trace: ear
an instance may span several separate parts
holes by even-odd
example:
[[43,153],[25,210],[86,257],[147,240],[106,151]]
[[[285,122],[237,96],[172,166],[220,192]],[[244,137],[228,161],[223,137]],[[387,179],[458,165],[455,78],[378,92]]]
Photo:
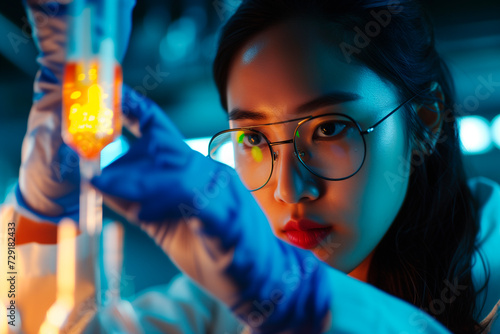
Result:
[[444,101],[445,97],[440,85],[436,82],[432,82],[430,85],[430,94],[434,100],[421,104],[415,103],[414,106],[416,112],[421,121],[425,124],[429,131],[430,132],[424,134],[425,138],[423,143],[417,143],[417,147],[419,146],[426,150],[433,151],[439,137],[443,120],[444,108]]

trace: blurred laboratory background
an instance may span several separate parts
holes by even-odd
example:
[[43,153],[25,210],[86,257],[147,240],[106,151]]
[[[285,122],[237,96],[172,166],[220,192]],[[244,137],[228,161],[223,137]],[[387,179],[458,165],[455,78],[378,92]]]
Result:
[[[206,138],[227,127],[226,117],[219,103],[217,93],[211,75],[211,67],[219,28],[239,4],[239,0],[138,0],[133,16],[134,26],[127,54],[123,62],[124,82],[158,103],[167,113],[192,145],[206,150]],[[465,112],[460,121],[460,133],[469,175],[482,175],[500,183],[500,0],[465,0],[445,1],[425,0],[424,3],[430,13],[435,26],[438,49],[448,64],[454,77],[457,91],[457,102]],[[21,145],[31,104],[33,79],[37,68],[35,49],[22,5],[19,1],[1,1],[0,11],[0,204],[4,201],[16,182],[20,163]],[[159,263],[165,263],[165,268],[170,268],[164,255],[160,251],[152,250],[148,259],[134,258],[133,248],[127,247],[126,256],[131,261],[126,261],[124,290],[125,295],[134,293],[148,286],[163,282],[173,271],[158,272]],[[154,248],[143,234],[129,232],[134,228],[129,228],[125,241]],[[487,89],[481,88],[478,94],[478,88],[485,80],[496,83]],[[119,152],[127,143],[121,143],[114,146]]]

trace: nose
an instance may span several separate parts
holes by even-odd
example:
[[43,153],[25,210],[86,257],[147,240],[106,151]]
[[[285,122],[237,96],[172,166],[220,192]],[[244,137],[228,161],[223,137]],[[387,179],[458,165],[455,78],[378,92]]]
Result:
[[273,175],[274,181],[271,183],[275,186],[274,197],[277,201],[289,204],[296,204],[303,201],[312,201],[316,199],[320,196],[320,181],[302,165],[294,153],[293,145],[280,145],[279,149],[275,149],[275,158]]

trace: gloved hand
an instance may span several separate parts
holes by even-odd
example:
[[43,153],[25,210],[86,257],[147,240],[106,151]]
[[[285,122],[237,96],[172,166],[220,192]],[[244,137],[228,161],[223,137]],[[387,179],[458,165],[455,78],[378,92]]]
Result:
[[123,93],[123,110],[138,118],[142,135],[132,146],[129,152],[104,169],[101,175],[92,179],[93,185],[102,191],[106,202],[114,209],[132,221],[138,222],[143,228],[171,258],[179,268],[190,276],[209,292],[229,306],[234,313],[258,333],[319,333],[328,311],[332,293],[326,281],[326,266],[308,252],[288,245],[275,237],[264,214],[254,199],[231,168],[210,159],[192,150],[183,141],[181,135],[158,106],[124,86]]
[[[32,35],[39,52],[37,60],[41,68],[35,77],[33,103],[22,148],[22,159],[19,176],[19,183],[16,189],[17,210],[29,216],[34,216],[40,220],[57,222],[64,217],[69,217],[78,222],[79,186],[79,162],[77,154],[62,142],[61,129],[62,79],[66,53],[66,33],[69,14],[68,1],[56,0],[23,0],[32,30]],[[131,14],[136,0],[119,0],[119,33],[120,39],[117,43],[117,55],[120,60],[125,53],[131,29]],[[98,13],[94,17],[97,24],[107,24]]]

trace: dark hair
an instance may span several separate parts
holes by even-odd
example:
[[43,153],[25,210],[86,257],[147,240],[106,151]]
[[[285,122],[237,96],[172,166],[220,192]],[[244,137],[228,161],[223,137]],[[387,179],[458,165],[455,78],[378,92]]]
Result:
[[[397,87],[403,100],[423,91],[433,82],[437,82],[441,87],[445,99],[439,100],[443,121],[433,154],[426,145],[433,134],[422,122],[409,105],[405,109],[404,115],[407,126],[408,148],[412,142],[421,148],[412,154],[409,185],[404,202],[395,220],[375,250],[368,274],[369,283],[428,312],[455,333],[469,333],[482,329],[475,319],[479,312],[476,308],[476,299],[487,284],[477,290],[473,285],[471,267],[473,254],[477,251],[476,238],[479,228],[477,216],[477,206],[467,185],[458,138],[454,105],[454,87],[447,67],[436,51],[432,26],[419,4],[414,1],[396,2],[361,0],[249,0],[243,2],[222,28],[213,70],[222,106],[227,110],[226,86],[233,57],[250,38],[275,24],[294,18],[311,18],[324,25],[325,34],[340,34],[344,54],[365,64]],[[446,304],[441,299],[449,284],[465,286],[453,302]],[[360,30],[372,35],[368,45],[359,48],[354,39]],[[425,104],[436,102],[436,97],[429,93],[423,93],[418,96],[419,102]],[[375,17],[389,13],[390,23],[381,27],[382,22]],[[376,34],[367,30],[378,21],[380,30]],[[334,26],[342,28],[329,29]]]

